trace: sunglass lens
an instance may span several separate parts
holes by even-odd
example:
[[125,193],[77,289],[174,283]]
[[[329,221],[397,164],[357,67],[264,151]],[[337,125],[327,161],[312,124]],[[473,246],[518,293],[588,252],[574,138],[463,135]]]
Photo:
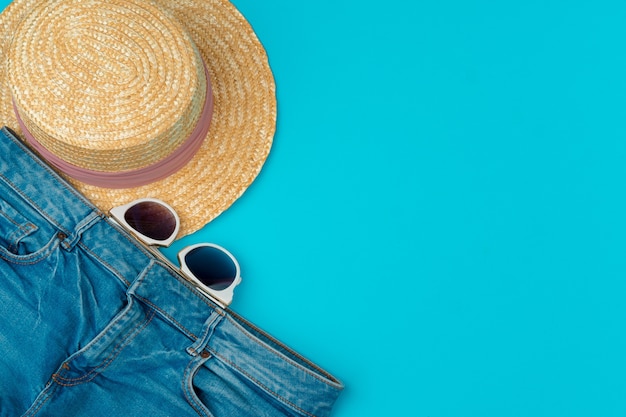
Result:
[[223,290],[233,283],[237,276],[237,267],[231,258],[223,251],[210,246],[201,246],[193,249],[185,255],[185,263],[194,276],[205,285],[214,290]]
[[159,240],[166,240],[176,231],[176,219],[172,212],[166,207],[156,202],[148,201],[144,201],[136,204],[129,208],[124,214],[124,218],[128,224],[138,232],[152,239]]

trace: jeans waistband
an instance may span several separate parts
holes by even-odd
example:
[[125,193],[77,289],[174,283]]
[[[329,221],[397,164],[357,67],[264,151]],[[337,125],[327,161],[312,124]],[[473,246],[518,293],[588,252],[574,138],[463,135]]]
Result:
[[[62,244],[68,251],[75,245],[80,245],[119,278],[131,294],[157,312],[161,317],[190,338],[190,344],[202,339],[208,320],[217,318],[203,349],[230,366],[264,391],[305,415],[327,415],[342,387],[341,383],[311,362],[302,357],[230,310],[221,308],[206,297],[170,265],[160,260],[135,239],[108,220],[107,216],[101,212],[67,182],[36,156],[7,129],[3,128],[0,137],[0,154],[11,155],[11,166],[21,166],[20,170],[11,169],[4,159],[0,157],[0,176],[65,237]],[[105,237],[112,233],[122,233],[127,237],[124,244],[108,245]],[[40,190],[55,189],[54,197]]]

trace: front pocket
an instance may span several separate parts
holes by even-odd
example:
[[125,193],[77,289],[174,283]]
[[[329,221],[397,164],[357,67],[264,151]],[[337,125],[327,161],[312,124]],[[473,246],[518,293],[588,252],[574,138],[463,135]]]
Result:
[[185,379],[184,383],[185,395],[188,402],[200,416],[207,417],[217,416],[242,417],[261,415],[268,417],[301,417],[307,414],[297,412],[291,407],[287,406],[250,379],[243,373],[234,369],[216,356],[205,351],[192,359],[185,370]]
[[119,358],[122,353],[145,329],[155,316],[155,310],[146,310],[141,303],[137,303],[132,295],[127,295],[127,302],[118,314],[114,316],[104,329],[98,333],[81,348],[66,360],[57,373],[53,374],[53,379],[57,384],[65,386],[74,386],[89,382],[111,367],[114,362]]
[[[199,415],[203,417],[214,417],[208,407],[209,403],[207,399],[208,392],[197,386],[198,372],[205,370],[204,365],[211,358],[207,351],[204,351],[193,358],[192,359],[185,370],[183,385],[185,397],[188,402],[197,413]],[[204,384],[200,383],[201,387]]]
[[38,228],[34,223],[30,221],[6,201],[0,199],[0,247],[5,249],[9,253],[16,255],[26,255],[35,252],[41,248],[41,245],[36,245],[40,247],[35,247],[25,238],[36,232]]

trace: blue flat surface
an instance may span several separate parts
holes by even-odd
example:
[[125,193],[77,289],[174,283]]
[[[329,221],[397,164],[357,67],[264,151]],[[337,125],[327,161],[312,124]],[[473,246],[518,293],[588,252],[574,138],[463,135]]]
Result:
[[241,199],[202,230],[177,242],[167,253],[171,258],[184,245],[207,240],[227,246],[241,261],[243,282],[235,293],[234,309],[340,378],[347,385],[334,410],[334,417],[415,416],[419,417],[584,416],[626,416],[626,204],[624,180],[626,176],[626,3],[615,1],[415,1],[411,2],[235,0],[266,48],[277,83],[279,114],[274,146],[263,171]]
[[311,2],[236,0],[235,4],[249,20],[267,49],[278,87],[279,117],[275,146],[261,176],[239,202],[195,237],[221,240],[240,254],[246,275],[234,307],[340,377],[347,387],[335,410],[336,417],[393,416],[445,417],[452,416],[626,416],[626,186],[626,2],[534,1],[519,2],[463,1],[368,2],[349,0]]

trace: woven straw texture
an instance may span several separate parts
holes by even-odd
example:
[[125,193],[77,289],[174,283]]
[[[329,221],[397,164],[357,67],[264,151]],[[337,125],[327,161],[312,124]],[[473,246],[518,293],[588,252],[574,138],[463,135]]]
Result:
[[127,1],[68,0],[45,2],[30,0],[16,0],[0,16],[0,53],[5,64],[0,70],[0,122],[21,134],[13,109],[13,100],[26,127],[48,150],[77,166],[99,171],[117,172],[149,166],[176,149],[195,127],[205,102],[206,82],[202,60],[206,65],[213,93],[214,110],[208,135],[197,154],[182,169],[165,179],[135,188],[102,188],[65,177],[103,211],[137,198],[158,197],[171,204],[181,216],[181,236],[196,231],[229,207],[245,190],[258,174],[270,150],[276,123],[275,85],[265,51],[248,23],[232,4],[225,0]]

